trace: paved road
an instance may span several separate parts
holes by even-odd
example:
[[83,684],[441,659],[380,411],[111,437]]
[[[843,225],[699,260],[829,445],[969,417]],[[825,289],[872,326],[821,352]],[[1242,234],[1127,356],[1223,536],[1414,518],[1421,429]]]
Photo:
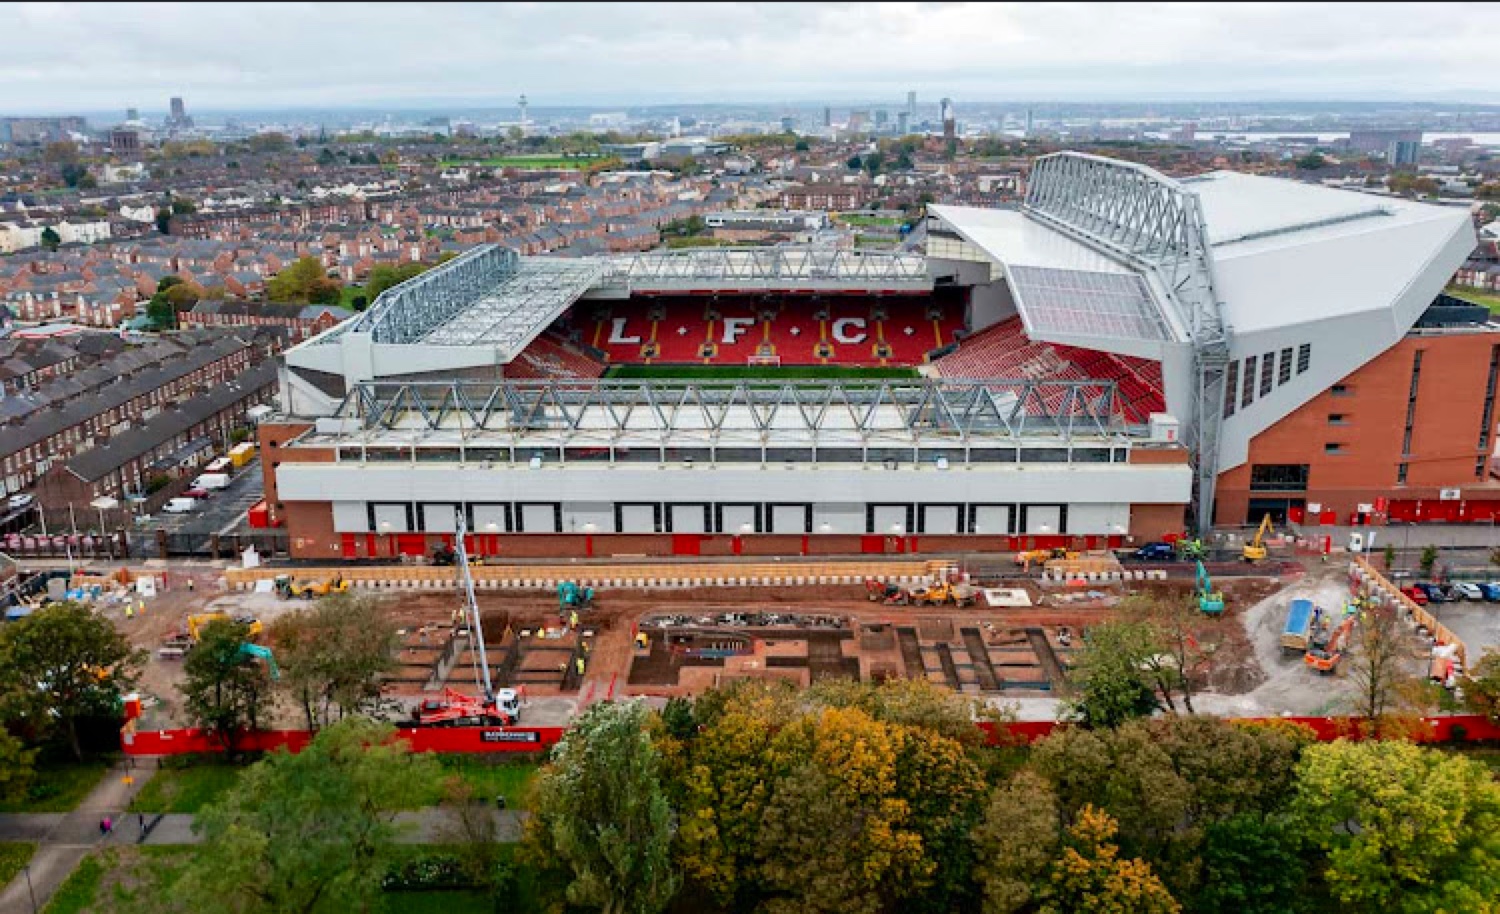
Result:
[[[91,849],[103,843],[134,840],[134,822],[127,823],[122,820],[130,799],[155,773],[155,767],[136,767],[130,773],[135,783],[128,785],[123,782],[127,772],[122,764],[111,770],[73,812],[65,814],[0,815],[0,841],[34,841],[40,845],[27,868],[0,891],[0,914],[28,914],[33,910],[32,897],[34,891],[36,909],[44,907],[55,891]],[[111,837],[101,837],[98,824],[106,814],[120,823]]]
[[204,535],[230,532],[239,524],[250,507],[263,496],[263,478],[258,458],[236,472],[227,488],[213,492],[210,497],[199,502],[198,509],[188,514],[176,515],[158,511],[146,525],[137,529],[163,529],[170,533]]

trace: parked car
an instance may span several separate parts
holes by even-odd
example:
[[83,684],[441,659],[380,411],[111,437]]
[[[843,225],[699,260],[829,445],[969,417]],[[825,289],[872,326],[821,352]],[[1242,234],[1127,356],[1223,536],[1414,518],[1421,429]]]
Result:
[[1402,587],[1400,591],[1419,606],[1423,606],[1427,605],[1429,601],[1425,590],[1414,585]]
[[182,497],[178,497],[169,500],[161,509],[164,513],[171,513],[176,514],[189,513],[195,510],[197,506],[197,500],[192,498]]
[[1461,601],[1463,597],[1452,583],[1435,585],[1447,601],[1454,602]]
[[1478,584],[1486,602],[1500,602],[1500,583],[1492,582]]
[[1418,581],[1413,586],[1425,594],[1429,603],[1438,603],[1449,602],[1450,599],[1437,584],[1426,581]]
[[25,508],[31,505],[35,500],[33,495],[26,493],[21,493],[10,496],[8,503],[10,509],[15,510]]
[[182,493],[183,497],[198,499],[208,499],[212,494],[209,490],[201,488],[190,488]]
[[1480,587],[1476,584],[1471,582],[1455,582],[1452,586],[1459,596],[1466,600],[1477,601],[1482,601],[1484,598],[1484,594]]
[[1176,550],[1172,545],[1164,542],[1153,542],[1145,545],[1134,551],[1131,555],[1134,559],[1142,561],[1170,561],[1176,559]]

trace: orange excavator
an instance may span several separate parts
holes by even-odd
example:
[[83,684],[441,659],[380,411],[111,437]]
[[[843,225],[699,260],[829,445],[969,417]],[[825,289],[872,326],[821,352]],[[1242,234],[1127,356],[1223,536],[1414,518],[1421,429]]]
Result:
[[1357,617],[1357,613],[1347,613],[1337,627],[1324,639],[1314,636],[1303,658],[1308,667],[1324,675],[1335,673]]

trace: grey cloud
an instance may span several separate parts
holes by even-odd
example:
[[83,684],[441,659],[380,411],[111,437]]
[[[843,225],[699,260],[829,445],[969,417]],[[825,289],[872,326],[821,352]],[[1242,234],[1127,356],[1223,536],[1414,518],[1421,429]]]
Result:
[[809,101],[889,96],[914,87],[925,97],[1095,99],[1291,96],[1299,97],[1472,99],[1491,54],[1489,37],[1500,31],[1500,4],[1081,4],[855,3],[163,4],[18,4],[0,5],[0,32],[10,39],[0,62],[0,112],[94,110],[135,105],[159,110],[168,95],[183,95],[196,108],[353,105],[439,98],[506,105],[523,91],[538,105],[587,101],[615,105],[631,101]]

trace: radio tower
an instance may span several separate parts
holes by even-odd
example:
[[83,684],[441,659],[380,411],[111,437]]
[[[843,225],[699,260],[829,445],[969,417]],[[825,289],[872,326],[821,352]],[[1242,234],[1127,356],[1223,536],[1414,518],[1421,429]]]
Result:
[[528,122],[527,112],[528,102],[526,97],[523,93],[518,100],[518,104],[520,115],[520,126],[525,127]]

